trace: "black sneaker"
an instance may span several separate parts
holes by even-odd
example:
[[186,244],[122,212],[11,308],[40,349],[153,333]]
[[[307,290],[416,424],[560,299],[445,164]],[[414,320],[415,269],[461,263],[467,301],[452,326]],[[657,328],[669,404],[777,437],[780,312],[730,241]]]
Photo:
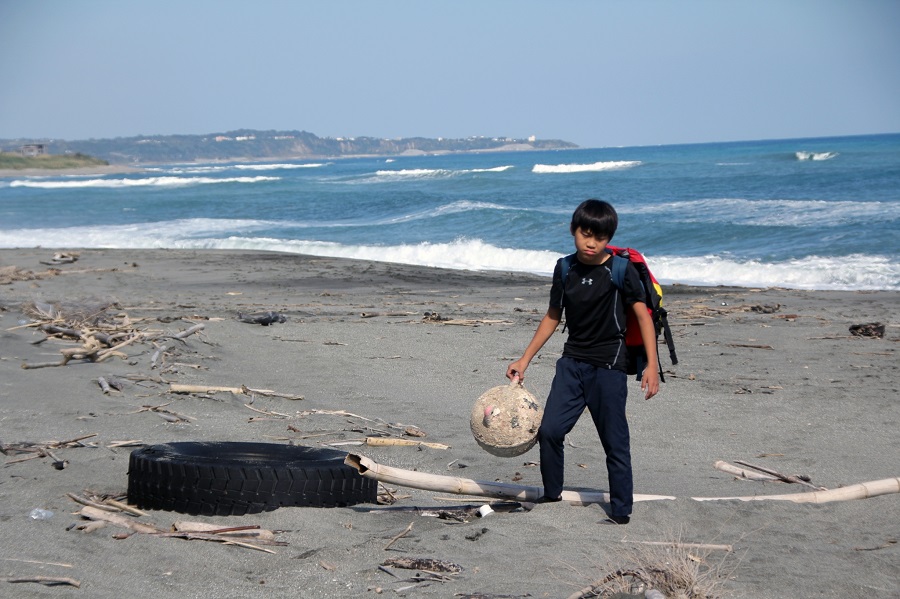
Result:
[[604,523],[620,525],[627,525],[630,521],[630,516],[618,516],[610,515],[602,522]]
[[547,503],[560,502],[561,500],[561,496],[554,498],[546,496],[543,496],[538,499],[535,503],[539,504],[543,503]]

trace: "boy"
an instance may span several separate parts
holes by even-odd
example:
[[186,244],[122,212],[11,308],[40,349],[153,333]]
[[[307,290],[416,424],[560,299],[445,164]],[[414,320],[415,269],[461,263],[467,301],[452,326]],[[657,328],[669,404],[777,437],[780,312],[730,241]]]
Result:
[[524,379],[524,374],[530,362],[552,335],[560,322],[564,305],[569,333],[550,390],[538,434],[544,495],[541,501],[560,501],[563,488],[565,435],[571,431],[586,407],[590,412],[606,455],[610,500],[609,521],[619,524],[629,523],[633,502],[633,487],[628,426],[625,412],[627,389],[625,334],[625,310],[634,310],[647,356],[647,363],[641,379],[641,387],[647,400],[659,391],[659,380],[655,329],[646,307],[639,275],[632,264],[628,262],[622,292],[617,289],[611,277],[612,255],[605,250],[617,230],[618,215],[609,203],[590,198],[578,206],[572,216],[570,231],[574,238],[577,259],[562,282],[559,264],[555,268],[548,309],[521,358],[508,367],[507,377]]

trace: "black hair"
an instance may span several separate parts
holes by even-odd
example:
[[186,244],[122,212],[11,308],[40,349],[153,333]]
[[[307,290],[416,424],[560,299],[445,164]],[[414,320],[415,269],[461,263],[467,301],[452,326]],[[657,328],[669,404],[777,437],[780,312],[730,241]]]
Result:
[[611,241],[616,231],[618,223],[618,216],[612,205],[607,202],[595,199],[587,199],[578,206],[573,214],[570,227],[570,231],[573,236],[579,228],[589,232],[598,237],[605,237]]

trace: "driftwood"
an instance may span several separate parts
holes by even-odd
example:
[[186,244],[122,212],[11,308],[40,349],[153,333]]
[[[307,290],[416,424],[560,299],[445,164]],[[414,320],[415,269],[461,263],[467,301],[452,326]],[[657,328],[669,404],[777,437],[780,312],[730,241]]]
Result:
[[481,319],[456,319],[452,320],[444,320],[440,323],[445,325],[468,326],[479,326],[485,324],[491,325],[494,324],[513,324],[510,320]]
[[82,334],[83,345],[80,347],[68,348],[60,350],[62,357],[59,362],[50,362],[29,364],[25,362],[20,366],[24,369],[34,369],[47,367],[66,366],[70,360],[87,360],[91,362],[102,362],[111,357],[120,357],[124,359],[128,357],[120,349],[144,337],[142,333],[136,333],[126,340],[114,346],[104,348],[103,343],[91,334]]
[[70,492],[66,494],[69,498],[77,503],[104,511],[116,513],[117,512],[127,512],[136,516],[144,516],[148,515],[147,513],[127,504],[109,497],[102,498],[98,497],[89,498]]
[[873,323],[868,323],[851,325],[849,328],[850,335],[856,336],[878,338],[883,338],[885,333],[886,327],[883,323],[875,322]]
[[443,450],[450,449],[450,446],[444,444],[391,437],[366,437],[365,444],[369,446],[423,446],[435,449],[439,449]]
[[413,527],[414,523],[410,521],[410,523],[406,529],[400,533],[396,535],[385,545],[384,550],[388,550],[396,541],[403,537],[411,531]]
[[[131,518],[118,514],[111,513],[86,505],[77,513],[87,519],[107,523],[126,528],[133,532],[148,534],[156,536],[181,538],[191,540],[208,540],[230,545],[235,545],[268,553],[275,553],[274,551],[245,542],[227,534],[248,530],[256,527],[235,527],[227,528],[215,527],[207,532],[195,532],[187,530],[164,531],[153,525],[138,522]],[[259,543],[278,545],[285,544],[267,538],[261,533],[253,538]],[[199,527],[206,526],[199,523]]]
[[72,568],[75,566],[73,564],[57,562],[50,562],[34,560],[23,559],[15,558],[0,558],[0,560],[7,561],[12,561],[32,564],[53,566],[67,568]]
[[112,448],[131,447],[140,447],[146,444],[141,440],[120,440],[118,441],[113,441],[106,445],[106,447],[112,449]]
[[[81,347],[73,347],[60,350],[62,357],[58,362],[22,364],[22,368],[29,369],[64,366],[74,359],[92,362],[102,362],[113,357],[128,358],[121,350],[125,347],[141,340],[174,339],[184,342],[187,337],[203,330],[205,324],[196,324],[186,330],[173,334],[165,334],[159,331],[139,331],[133,327],[133,322],[125,315],[110,316],[106,313],[109,308],[119,306],[110,302],[62,305],[58,303],[34,301],[23,309],[36,321],[16,328],[31,327],[38,328],[47,335],[41,342],[52,336],[67,340],[74,340],[81,343]],[[156,365],[156,361],[167,348],[163,347],[154,355],[152,367]],[[104,392],[108,394],[108,389],[103,387]]]
[[293,394],[283,393],[266,389],[254,389],[244,386],[238,387],[234,387],[207,385],[196,385],[171,383],[169,389],[169,393],[188,394],[204,394],[226,392],[234,394],[253,395],[258,395],[270,397],[279,397],[292,400],[303,400],[303,396]]
[[62,460],[53,453],[50,449],[57,449],[77,447],[86,447],[82,440],[96,436],[97,432],[68,440],[62,441],[46,441],[39,443],[26,443],[0,444],[0,452],[5,455],[23,453],[31,454],[26,457],[5,461],[6,465],[27,461],[33,459],[49,457],[53,460],[52,465],[59,470],[64,469],[68,463],[66,460]]
[[109,394],[112,388],[108,382],[105,377],[101,376],[97,380],[98,384],[101,388],[102,392],[105,394]]
[[262,529],[257,525],[230,527],[224,527],[214,524],[201,522],[183,521],[176,521],[172,527],[173,532],[217,534],[232,537],[244,537],[265,540],[275,540],[275,535],[273,531],[266,529]]
[[81,254],[77,253],[70,253],[56,252],[50,261],[40,261],[41,264],[47,265],[70,264],[76,262]]
[[810,487],[816,490],[821,491],[828,490],[823,487],[814,485],[809,482],[809,477],[794,475],[784,475],[772,469],[736,460],[738,464],[751,468],[775,477],[783,482],[799,484]]
[[[532,502],[539,500],[543,495],[543,489],[539,487],[525,486],[506,483],[487,482],[455,477],[429,474],[381,465],[364,456],[348,454],[344,462],[354,468],[363,476],[383,482],[412,488],[485,497]],[[609,494],[600,492],[562,491],[562,500],[575,504],[609,503]],[[648,495],[636,495],[633,501],[674,500],[672,496]]]
[[185,330],[170,336],[176,339],[183,340],[192,334],[197,333],[201,331],[205,328],[205,324],[197,324]]
[[198,385],[171,383],[169,389],[169,393],[187,394],[191,394],[195,393],[204,394],[227,392],[234,394],[243,394],[243,389],[239,387],[232,387],[208,385]]
[[133,514],[137,516],[147,516],[147,513],[134,507],[119,501],[110,498],[104,499],[104,503],[117,508],[123,511]]
[[780,501],[790,501],[796,503],[823,503],[867,498],[896,493],[900,493],[900,477],[896,477],[856,484],[845,487],[823,491],[815,491],[792,494],[723,497],[692,497],[697,501],[715,501],[728,500],[751,501],[773,500]]
[[80,588],[81,582],[75,579],[67,577],[56,577],[34,576],[32,577],[15,577],[7,578],[5,582],[14,583],[36,583],[43,584],[47,586],[68,585],[76,588]]
[[[213,533],[189,532],[156,532],[152,535],[158,536],[176,538],[180,538],[188,540],[205,540],[219,542],[228,545],[233,545],[273,554],[277,552],[256,545],[225,536]],[[284,543],[273,541],[266,544],[285,545]]]
[[781,479],[775,476],[743,469],[723,461],[719,460],[714,463],[713,465],[715,469],[731,474],[739,478],[747,480],[764,481],[781,481]]
[[70,492],[65,494],[75,502],[85,506],[88,506],[103,511],[116,513],[122,510],[116,506],[106,505],[78,495]]
[[[543,488],[502,483],[478,481],[456,477],[429,474],[381,465],[364,456],[349,453],[343,462],[356,469],[363,476],[386,483],[413,488],[459,494],[534,502],[543,496]],[[800,503],[822,503],[874,497],[887,494],[900,493],[900,477],[856,484],[836,489],[793,494],[721,497],[691,497],[697,501],[739,500],[744,501],[779,500]],[[564,491],[561,500],[574,504],[609,503],[609,494],[600,492]],[[675,500],[673,496],[634,494],[634,501]]]
[[414,569],[429,572],[456,574],[462,572],[462,567],[457,564],[451,562],[429,558],[396,557],[385,560],[381,565],[407,569]]
[[623,542],[628,542],[653,546],[661,546],[682,549],[721,550],[719,551],[732,552],[733,550],[733,546],[729,544],[717,544],[695,543],[674,542],[654,541],[632,541],[623,539]]
[[267,326],[276,323],[285,323],[287,319],[283,314],[273,311],[264,312],[249,314],[245,314],[239,311],[237,318],[239,321],[252,324],[259,324],[263,326]]
[[110,513],[91,506],[85,506],[80,509],[78,514],[87,519],[97,521],[102,521],[140,533],[155,533],[164,532],[152,525],[141,523],[120,514]]

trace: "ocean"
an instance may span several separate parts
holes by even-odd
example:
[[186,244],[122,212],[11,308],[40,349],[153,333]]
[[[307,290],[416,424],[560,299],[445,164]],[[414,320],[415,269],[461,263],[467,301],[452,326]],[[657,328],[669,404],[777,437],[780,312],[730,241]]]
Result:
[[101,176],[0,177],[0,247],[93,248],[206,248],[265,250],[463,269],[551,274],[557,257],[574,250],[568,226],[572,211],[585,198],[611,201],[619,213],[620,226],[612,243],[641,250],[661,283],[853,290],[900,289],[900,134],[637,147],[279,161],[155,165],[142,172]]

